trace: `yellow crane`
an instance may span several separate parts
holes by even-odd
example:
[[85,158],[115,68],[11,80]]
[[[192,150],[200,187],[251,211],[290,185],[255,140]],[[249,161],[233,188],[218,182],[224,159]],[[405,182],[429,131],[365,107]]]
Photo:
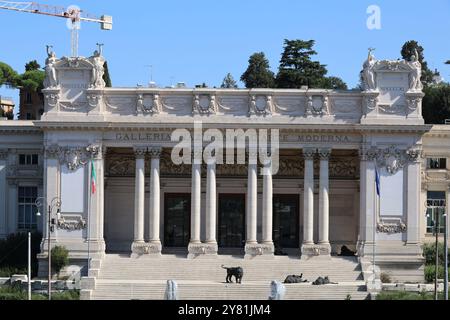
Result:
[[68,25],[71,31],[71,57],[78,57],[79,30],[81,21],[92,22],[99,23],[102,30],[112,30],[113,21],[111,16],[103,15],[99,18],[96,17],[88,13],[76,6],[71,6],[67,8],[56,6],[40,4],[35,2],[22,2],[0,1],[0,9],[36,14],[51,16],[67,19]]

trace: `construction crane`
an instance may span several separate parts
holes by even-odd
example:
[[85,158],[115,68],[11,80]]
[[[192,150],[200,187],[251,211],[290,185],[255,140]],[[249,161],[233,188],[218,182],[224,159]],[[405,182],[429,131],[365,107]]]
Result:
[[78,57],[79,30],[81,21],[92,22],[99,23],[102,30],[112,30],[112,17],[110,16],[104,15],[98,18],[85,12],[76,6],[71,6],[67,8],[49,5],[45,5],[34,2],[22,2],[0,1],[0,9],[44,15],[67,19],[68,25],[71,32],[71,57]]

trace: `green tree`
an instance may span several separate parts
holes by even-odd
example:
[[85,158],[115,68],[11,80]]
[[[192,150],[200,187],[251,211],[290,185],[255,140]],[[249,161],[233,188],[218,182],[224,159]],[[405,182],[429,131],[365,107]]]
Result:
[[348,89],[347,85],[342,79],[338,77],[331,76],[329,77],[325,77],[320,80],[318,84],[318,87],[328,89],[342,90],[346,90]]
[[20,76],[19,86],[31,91],[40,92],[43,88],[43,84],[45,77],[45,72],[41,70],[31,70],[26,72]]
[[446,119],[450,119],[450,86],[447,82],[435,85],[425,86],[423,90],[425,94],[422,104],[422,113],[426,123],[429,124],[444,124]]
[[232,75],[230,74],[232,73],[227,73],[227,74],[223,80],[222,85],[221,83],[221,88],[238,88],[237,84]]
[[274,73],[270,69],[269,62],[262,51],[251,55],[248,61],[248,66],[246,70],[242,75],[240,79],[245,84],[246,88],[272,88],[275,86],[275,82]]
[[55,272],[58,273],[62,270],[61,269],[68,265],[69,261],[69,253],[67,249],[63,246],[55,246],[55,247],[51,249],[51,260],[52,268],[54,268]]
[[279,70],[276,79],[277,88],[300,88],[303,86],[307,86],[313,88],[319,87],[327,72],[326,66],[319,63],[319,61],[312,61],[310,58],[318,53],[313,48],[315,41],[313,40],[306,41],[302,40],[292,40],[284,39],[284,50],[280,62]]
[[429,69],[424,57],[424,49],[416,40],[411,40],[404,43],[401,50],[401,54],[402,58],[408,61],[411,61],[411,56],[415,55],[416,49],[418,54],[418,59],[422,66],[422,76],[421,80],[424,85],[428,85],[433,83],[433,78],[434,72]]
[[19,80],[19,76],[17,72],[11,67],[7,64],[2,62],[0,62],[0,86],[4,85],[12,87],[16,87]]
[[39,63],[35,60],[33,60],[29,62],[25,65],[25,71],[30,71],[37,70],[41,69],[41,67]]
[[103,79],[105,82],[105,86],[108,87],[112,87],[112,83],[110,77],[110,75],[108,67],[107,61],[105,61],[104,66],[104,72]]

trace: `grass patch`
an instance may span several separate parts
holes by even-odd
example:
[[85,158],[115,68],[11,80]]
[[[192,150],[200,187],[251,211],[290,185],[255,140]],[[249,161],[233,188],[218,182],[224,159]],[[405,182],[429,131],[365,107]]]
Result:
[[[434,293],[430,292],[418,292],[396,291],[382,291],[384,292],[380,292],[376,297],[376,300],[434,300]],[[443,294],[439,292],[439,299],[442,300],[443,298]]]
[[[26,290],[12,286],[5,286],[0,288],[0,300],[28,300],[28,294]],[[52,293],[52,300],[79,300],[80,295],[78,290],[69,290],[62,292],[56,292]],[[48,298],[47,294],[42,294],[32,293],[32,300],[47,300]]]

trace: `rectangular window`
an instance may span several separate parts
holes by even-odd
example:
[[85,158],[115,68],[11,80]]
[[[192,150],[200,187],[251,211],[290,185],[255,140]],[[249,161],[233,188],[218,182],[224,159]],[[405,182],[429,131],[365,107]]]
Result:
[[34,165],[38,165],[38,155],[36,154],[20,154],[19,157],[19,165],[26,165],[30,166]]
[[18,230],[37,230],[37,219],[36,215],[37,211],[37,206],[36,208],[35,203],[37,196],[37,187],[18,187],[18,204],[19,208],[18,213]]
[[446,158],[428,158],[427,161],[427,169],[446,169]]
[[28,104],[32,104],[32,97],[31,93],[26,93],[26,97],[25,101],[26,100],[25,102]]
[[438,221],[439,223],[439,233],[445,232],[445,219],[444,215],[446,211],[446,202],[445,198],[446,194],[445,191],[427,191],[427,233],[435,233],[435,226]]

